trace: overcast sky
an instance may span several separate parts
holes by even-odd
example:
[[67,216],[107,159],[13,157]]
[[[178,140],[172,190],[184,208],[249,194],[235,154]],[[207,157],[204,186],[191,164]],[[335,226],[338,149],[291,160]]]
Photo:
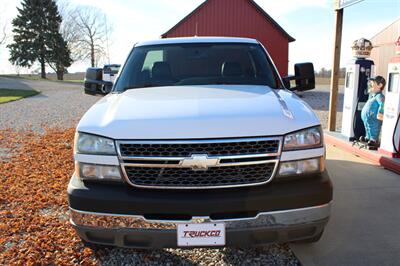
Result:
[[[114,29],[110,51],[111,63],[123,63],[133,44],[138,41],[158,38],[163,33],[173,26],[181,19],[203,2],[203,0],[69,0],[72,5],[85,5],[99,7],[105,12]],[[298,62],[310,61],[314,63],[316,69],[324,68],[331,68],[333,43],[334,14],[332,0],[256,0],[256,2],[284,28],[296,41],[290,44],[290,64]],[[350,47],[353,40],[363,37],[370,38],[400,18],[400,0],[365,0],[344,10],[344,25],[341,62],[343,67],[351,57],[351,51]],[[2,9],[5,15],[0,16],[0,20],[7,20],[11,23],[12,18],[16,16],[17,12],[16,7],[20,5],[17,0],[1,0],[0,13]],[[0,74],[15,72],[15,68],[8,61],[8,50],[3,45],[0,49]],[[89,62],[74,63],[69,69],[70,72],[79,72],[85,70]],[[11,24],[7,29],[11,32]]]

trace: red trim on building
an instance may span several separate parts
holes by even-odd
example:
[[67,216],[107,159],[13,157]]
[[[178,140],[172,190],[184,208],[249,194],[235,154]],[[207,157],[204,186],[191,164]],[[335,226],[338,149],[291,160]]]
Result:
[[393,57],[390,61],[390,63],[400,63],[400,56],[397,56]]

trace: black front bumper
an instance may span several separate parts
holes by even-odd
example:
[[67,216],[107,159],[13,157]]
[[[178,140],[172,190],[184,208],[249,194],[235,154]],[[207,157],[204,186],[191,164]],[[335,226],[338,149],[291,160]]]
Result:
[[326,171],[321,175],[288,181],[274,181],[265,185],[251,187],[205,190],[172,190],[150,189],[139,189],[128,185],[94,184],[84,184],[75,177],[72,178],[68,187],[68,196],[70,208],[80,211],[127,215],[141,215],[147,217],[167,219],[198,216],[241,218],[244,214],[253,215],[257,213],[311,207],[325,204],[332,201],[332,184]]
[[[74,227],[81,239],[91,243],[129,248],[148,249],[177,248],[177,234],[176,230],[135,229],[126,228],[120,229],[98,228],[74,225]],[[324,219],[310,223],[298,225],[275,227],[264,226],[266,227],[242,229],[227,229],[226,236],[226,246],[244,247],[262,246],[275,243],[284,243],[303,240],[315,237],[322,233],[328,219]]]
[[226,246],[254,246],[282,242],[287,242],[313,238],[321,234],[329,218],[330,204],[332,200],[332,184],[326,172],[320,175],[288,181],[274,182],[261,186],[241,188],[205,190],[177,190],[139,189],[127,185],[95,184],[84,184],[75,177],[72,178],[68,188],[68,194],[71,211],[71,222],[81,238],[89,242],[101,244],[135,248],[154,248],[177,247],[177,223],[222,222],[226,224]]

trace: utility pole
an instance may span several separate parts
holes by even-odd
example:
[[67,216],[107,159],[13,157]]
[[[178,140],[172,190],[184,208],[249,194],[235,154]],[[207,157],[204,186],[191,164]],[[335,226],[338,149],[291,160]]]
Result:
[[108,29],[107,18],[105,14],[104,15],[105,28],[106,32],[106,42],[107,56],[108,64],[110,64],[110,60],[109,47],[109,42]]
[[337,100],[339,80],[340,62],[341,46],[342,38],[343,18],[344,8],[339,9],[335,10],[336,14],[335,25],[334,48],[333,59],[333,63],[331,76],[330,95],[329,109],[328,126],[328,131],[335,131],[336,129]]
[[328,131],[335,131],[336,129],[337,99],[339,83],[340,61],[341,46],[342,38],[343,18],[344,8],[345,8],[365,0],[336,0],[333,2],[336,15],[335,22],[334,50],[333,57],[333,61],[331,78],[330,95],[329,109],[328,126]]

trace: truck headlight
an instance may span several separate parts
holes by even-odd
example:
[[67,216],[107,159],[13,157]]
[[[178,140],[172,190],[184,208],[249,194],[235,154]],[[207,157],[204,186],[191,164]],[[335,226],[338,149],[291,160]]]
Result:
[[316,158],[303,160],[299,160],[286,162],[281,162],[279,168],[279,176],[284,176],[299,175],[317,173],[323,172],[325,167],[324,164],[324,157],[319,157],[321,158]]
[[76,172],[81,180],[96,181],[96,180],[111,181],[121,181],[122,179],[120,170],[119,166],[106,165],[102,165],[83,163],[77,162],[76,165]]
[[116,155],[116,151],[115,147],[114,140],[107,138],[93,135],[84,133],[77,132],[75,136],[75,144],[74,146],[75,152],[85,154],[95,154],[112,155]]
[[316,127],[315,127],[302,130],[286,135],[284,139],[284,143],[283,150],[287,151],[292,150],[306,149],[320,147],[322,146],[322,131],[320,126]]

